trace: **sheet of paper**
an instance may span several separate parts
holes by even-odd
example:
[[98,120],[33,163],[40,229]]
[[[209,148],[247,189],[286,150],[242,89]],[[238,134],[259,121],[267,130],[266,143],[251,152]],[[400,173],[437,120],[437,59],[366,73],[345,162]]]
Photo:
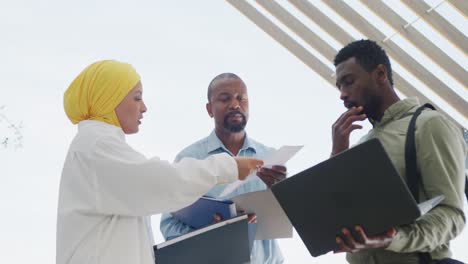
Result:
[[446,197],[443,195],[439,195],[437,196],[424,202],[418,204],[418,206],[421,212],[421,216],[425,214],[431,210],[441,202]]
[[287,161],[291,159],[297,152],[303,148],[303,144],[299,146],[283,146],[279,149],[275,151],[270,152],[265,158],[264,161],[264,167],[270,168],[274,165],[285,165]]
[[257,230],[255,240],[267,240],[281,238],[291,238],[293,233],[293,227],[283,210],[270,190],[261,191],[251,192],[232,198],[238,210],[243,210],[249,213],[255,213],[257,217]]
[[[299,150],[303,148],[303,145],[299,146],[282,146],[280,149],[269,152],[263,160],[265,165],[262,167],[270,168],[274,165],[285,165],[287,161],[291,159]],[[226,186],[226,187],[221,194],[220,197],[225,197],[229,195],[237,188],[241,185],[257,177],[256,172],[251,174],[243,181],[236,181]]]

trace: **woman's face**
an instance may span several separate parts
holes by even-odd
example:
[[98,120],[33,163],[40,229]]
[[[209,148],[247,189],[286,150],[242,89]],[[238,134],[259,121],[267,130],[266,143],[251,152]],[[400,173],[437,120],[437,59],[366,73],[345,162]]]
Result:
[[115,112],[122,128],[125,134],[133,134],[138,132],[141,121],[140,121],[143,117],[143,113],[147,110],[146,106],[143,101],[142,96],[142,87],[141,82],[138,82],[136,86],[132,89],[122,101],[115,109]]

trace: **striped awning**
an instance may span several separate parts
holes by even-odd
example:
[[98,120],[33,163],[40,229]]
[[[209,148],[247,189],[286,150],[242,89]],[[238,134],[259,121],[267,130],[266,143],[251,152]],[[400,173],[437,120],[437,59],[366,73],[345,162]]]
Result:
[[468,81],[467,66],[468,39],[465,33],[468,29],[468,0],[435,1],[409,0],[394,1],[370,0],[353,1],[331,0],[318,1],[296,0],[283,1],[265,0],[226,0],[234,7],[329,83],[335,88],[334,68],[332,61],[338,50],[348,43],[357,39],[366,38],[374,40],[386,50],[392,61],[395,87],[403,96],[416,96],[423,102],[430,102],[463,128],[468,128]]

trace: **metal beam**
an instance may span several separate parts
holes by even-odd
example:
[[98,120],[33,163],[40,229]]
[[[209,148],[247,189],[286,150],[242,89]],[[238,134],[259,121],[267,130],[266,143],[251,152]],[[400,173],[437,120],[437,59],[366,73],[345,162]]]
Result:
[[464,17],[468,16],[468,1],[464,0],[450,0],[449,2],[450,4],[461,12]]
[[356,40],[341,27],[337,25],[334,21],[320,11],[319,9],[309,2],[304,0],[289,0],[289,2],[305,15],[312,21],[313,21],[339,42],[343,45]]
[[309,45],[318,51],[322,56],[326,57],[327,60],[332,61],[337,52],[333,47],[324,41],[324,40],[311,30],[299,20],[288,12],[287,10],[280,5],[274,1],[268,0],[257,0],[255,1],[264,8],[271,14],[274,16],[291,30],[299,36]]
[[468,72],[452,59],[443,51],[416,29],[412,26],[392,9],[381,0],[361,0],[366,6],[382,19],[402,36],[416,46],[421,51],[442,68],[445,72],[453,77],[457,80],[464,86],[468,85]]
[[390,56],[412,74],[426,85],[430,89],[452,106],[457,111],[462,114],[466,118],[468,118],[468,103],[464,99],[436,77],[409,54],[402,49],[394,42],[390,39],[384,42],[385,36],[381,31],[371,24],[363,17],[347,4],[341,1],[329,0],[325,0],[324,2],[342,17],[357,29],[369,38],[376,40],[382,45]]
[[393,72],[394,81],[399,84],[398,86],[398,90],[406,96],[409,97],[416,97],[418,98],[420,103],[422,104],[427,103],[431,103],[439,112],[443,113],[446,117],[463,130],[465,128],[462,123],[459,122],[446,112],[442,108],[427,97],[417,90],[414,90],[414,87],[405,79],[397,73]]
[[419,16],[445,37],[453,44],[466,54],[468,53],[468,38],[461,32],[455,27],[446,20],[443,16],[436,12],[424,1],[402,0],[405,5],[411,9]]
[[226,1],[238,10],[270,36],[287,49],[309,67],[334,87],[335,87],[335,79],[333,75],[334,72],[316,57],[272,22],[246,1],[230,0]]

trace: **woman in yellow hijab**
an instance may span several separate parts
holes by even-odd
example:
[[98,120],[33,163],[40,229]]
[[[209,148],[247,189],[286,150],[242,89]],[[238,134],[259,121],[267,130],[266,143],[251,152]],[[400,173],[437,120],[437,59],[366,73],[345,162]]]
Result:
[[139,75],[132,66],[128,64],[110,60],[107,60],[94,63],[86,68],[72,83],[64,95],[64,106],[66,114],[74,125],[84,120],[95,120],[104,122],[121,128],[121,126],[114,110],[134,87],[140,92],[141,111],[145,113],[146,109],[141,98],[141,93],[142,89]]
[[184,159],[175,165],[155,157],[148,159],[131,148],[125,141],[125,134],[137,133],[140,121],[147,109],[142,98],[142,87],[139,75],[131,65],[113,60],[98,61],[87,67],[72,83],[64,94],[64,106],[66,114],[73,124],[78,124],[78,132],[71,144],[65,161],[60,184],[57,226],[57,241],[56,264],[96,263],[103,264],[132,263],[151,264],[155,263],[152,247],[154,243],[149,217],[153,214],[175,211],[192,203],[217,184],[223,184],[242,179],[263,162],[248,158],[233,158],[226,154],[214,155],[205,160]]

